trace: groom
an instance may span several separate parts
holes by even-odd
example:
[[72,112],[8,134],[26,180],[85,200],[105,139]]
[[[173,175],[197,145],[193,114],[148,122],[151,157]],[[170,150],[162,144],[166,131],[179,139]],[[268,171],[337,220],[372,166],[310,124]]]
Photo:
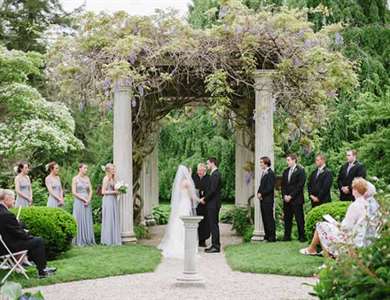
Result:
[[221,207],[221,176],[217,167],[218,163],[216,158],[212,157],[207,160],[207,167],[210,172],[209,185],[205,192],[205,196],[200,200],[202,204],[205,204],[207,208],[207,214],[211,233],[212,239],[212,246],[204,250],[207,253],[216,253],[220,252],[220,235],[218,222],[219,220],[219,211]]

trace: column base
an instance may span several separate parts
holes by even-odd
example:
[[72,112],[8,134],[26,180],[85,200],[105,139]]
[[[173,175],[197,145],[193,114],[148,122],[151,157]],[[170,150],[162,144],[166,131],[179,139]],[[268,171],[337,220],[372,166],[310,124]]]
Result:
[[252,237],[251,240],[253,242],[259,242],[264,241],[264,238],[265,234],[260,232],[254,232]]
[[197,274],[195,273],[184,273],[179,277],[177,278],[176,283],[178,285],[186,285],[184,286],[193,285],[204,285],[205,283],[204,279]]
[[135,243],[137,242],[137,238],[135,237],[134,233],[128,232],[126,232],[121,234],[121,239],[123,244]]

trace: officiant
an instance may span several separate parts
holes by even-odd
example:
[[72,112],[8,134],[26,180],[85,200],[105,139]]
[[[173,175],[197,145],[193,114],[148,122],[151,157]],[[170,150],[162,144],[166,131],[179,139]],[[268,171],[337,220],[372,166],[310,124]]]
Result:
[[[206,247],[206,241],[210,236],[210,227],[208,223],[207,213],[207,209],[205,204],[199,203],[199,204],[196,210],[198,216],[203,216],[203,219],[200,221],[198,229],[199,243],[199,247]],[[205,195],[205,191],[209,183],[209,176],[207,173],[207,168],[205,164],[201,163],[197,165],[197,173],[192,176],[196,188],[199,194],[199,198],[203,198]]]

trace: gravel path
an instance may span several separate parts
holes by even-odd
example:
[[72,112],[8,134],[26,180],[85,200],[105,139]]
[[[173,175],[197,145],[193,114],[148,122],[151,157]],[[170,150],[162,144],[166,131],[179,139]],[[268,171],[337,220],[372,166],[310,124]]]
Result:
[[[171,300],[180,299],[206,299],[210,300],[235,299],[255,300],[264,299],[315,299],[308,294],[313,289],[304,283],[314,284],[317,279],[311,278],[232,272],[226,262],[223,254],[204,254],[201,250],[198,260],[198,272],[205,280],[205,287],[184,287],[176,285],[176,278],[181,274],[182,266],[182,261],[174,259],[164,259],[155,273],[150,273],[112,277],[102,279],[74,282],[35,288],[42,291],[46,300],[85,300],[108,299],[112,300],[137,299],[167,299]],[[229,225],[221,224],[221,237],[223,245],[239,243],[241,239],[232,235]],[[144,244],[157,245],[164,229],[161,225],[153,228],[151,240],[143,241]]]

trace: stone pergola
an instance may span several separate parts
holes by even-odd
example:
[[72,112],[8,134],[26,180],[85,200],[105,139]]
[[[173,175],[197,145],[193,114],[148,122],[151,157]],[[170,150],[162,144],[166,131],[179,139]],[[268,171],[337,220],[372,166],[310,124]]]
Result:
[[[260,157],[265,156],[270,157],[274,166],[273,131],[273,119],[274,105],[272,89],[272,70],[259,70],[254,74],[255,86],[255,111],[254,115],[255,123],[255,154],[245,147],[245,141],[248,137],[241,131],[236,132],[236,170],[235,184],[236,188],[235,200],[236,206],[247,206],[250,195],[256,195],[261,176],[261,172],[259,164]],[[117,168],[118,179],[129,185],[128,193],[122,196],[120,200],[120,208],[122,241],[126,243],[136,241],[133,229],[133,197],[132,146],[132,113],[130,88],[118,83],[115,89],[114,96],[114,163]],[[157,147],[144,161],[141,176],[141,184],[140,193],[145,202],[142,214],[144,218],[151,215],[153,207],[158,205],[159,192],[158,167],[158,152]],[[259,201],[253,201],[255,209],[255,227],[252,241],[260,241],[264,239],[264,230]],[[254,180],[248,180],[243,167],[249,162],[255,163]]]

